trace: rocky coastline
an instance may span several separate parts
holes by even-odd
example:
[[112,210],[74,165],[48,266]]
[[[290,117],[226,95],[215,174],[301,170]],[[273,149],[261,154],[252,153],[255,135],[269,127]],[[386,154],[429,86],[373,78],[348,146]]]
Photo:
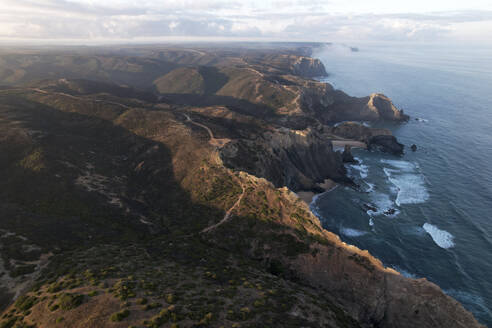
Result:
[[[348,177],[344,164],[355,161],[350,149],[358,147],[401,155],[403,148],[389,130],[370,128],[354,121],[381,121],[403,122],[409,118],[384,95],[376,94],[361,98],[353,97],[313,78],[327,73],[321,61],[306,56],[305,48],[288,50],[240,49],[211,50],[200,46],[193,48],[138,49],[138,56],[128,57],[136,49],[126,49],[122,55],[53,56],[23,57],[18,66],[29,72],[29,63],[34,63],[29,78],[35,79],[39,73],[54,77],[51,81],[37,80],[26,86],[19,74],[19,85],[1,90],[0,147],[1,178],[0,208],[5,214],[0,227],[10,232],[4,241],[18,246],[0,251],[5,258],[24,257],[10,262],[10,270],[36,288],[19,296],[15,302],[9,295],[3,319],[9,324],[48,326],[99,327],[158,326],[173,320],[201,326],[273,325],[284,321],[298,326],[363,327],[481,327],[469,312],[427,279],[410,279],[387,267],[367,252],[345,243],[336,235],[324,229],[320,221],[294,192],[315,194],[343,185],[357,187]],[[151,89],[158,97],[142,98],[138,92],[104,83],[108,79],[117,84]],[[98,81],[64,80],[59,66],[64,65],[63,73]],[[43,265],[31,265],[42,253],[51,255]]]

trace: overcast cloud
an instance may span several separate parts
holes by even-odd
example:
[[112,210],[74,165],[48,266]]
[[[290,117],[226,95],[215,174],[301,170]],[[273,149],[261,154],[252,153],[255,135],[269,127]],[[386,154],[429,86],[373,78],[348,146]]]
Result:
[[368,1],[356,0],[350,2],[338,0],[317,1],[297,0],[228,1],[220,0],[201,1],[183,0],[130,0],[126,1],[110,0],[0,0],[0,41],[68,41],[85,43],[114,41],[137,42],[174,40],[219,39],[325,41],[378,41],[382,40],[428,42],[465,41],[492,42],[492,1],[471,0],[467,1],[441,1],[417,0],[404,2],[381,0]]

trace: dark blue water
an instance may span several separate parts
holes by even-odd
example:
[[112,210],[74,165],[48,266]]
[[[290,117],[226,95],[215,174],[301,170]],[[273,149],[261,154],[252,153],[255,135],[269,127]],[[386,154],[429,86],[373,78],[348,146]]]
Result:
[[[362,192],[342,187],[319,196],[311,206],[327,229],[339,234],[344,241],[368,250],[386,264],[411,277],[424,277],[438,284],[447,293],[457,299],[483,323],[492,327],[492,48],[445,47],[431,46],[408,46],[387,44],[360,46],[360,52],[352,52],[344,46],[333,46],[316,55],[323,61],[330,75],[327,81],[351,95],[362,96],[375,92],[382,92],[391,98],[396,105],[412,117],[408,123],[398,126],[389,126],[400,141],[406,145],[406,152],[403,158],[360,150],[354,152],[362,164],[348,167],[351,174],[362,187]],[[414,153],[408,148],[415,143],[419,149]]]

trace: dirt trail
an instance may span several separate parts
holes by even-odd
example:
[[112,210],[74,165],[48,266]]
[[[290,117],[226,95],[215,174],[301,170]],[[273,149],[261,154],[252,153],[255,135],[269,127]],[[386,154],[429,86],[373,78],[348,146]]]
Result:
[[29,90],[44,94],[51,94],[64,96],[72,99],[84,101],[91,101],[109,104],[120,106],[126,109],[130,109],[132,108],[128,106],[123,104],[111,101],[102,100],[98,99],[89,99],[87,98],[74,96],[66,93],[58,92],[50,92],[37,88],[31,88]]
[[[229,210],[225,214],[222,220],[217,223],[207,227],[203,229],[200,233],[206,233],[210,231],[215,229],[229,220],[232,214],[233,210],[239,206],[242,199],[243,199],[245,192],[245,187],[239,179],[233,175],[233,178],[236,179],[241,186],[242,190],[241,194],[237,200]],[[203,124],[193,121],[188,114],[183,114],[189,122],[197,126],[204,128],[208,133],[210,137],[209,143],[214,146],[221,147],[231,140],[229,139],[216,139],[213,134],[210,128]]]
[[193,121],[188,114],[184,114],[185,118],[186,116],[187,121],[206,130],[209,135],[210,138],[209,143],[214,146],[220,148],[224,146],[226,144],[231,141],[231,139],[225,138],[220,138],[218,139],[214,137],[213,133],[210,128],[203,124]]
[[238,207],[245,194],[245,190],[244,186],[240,180],[239,182],[241,186],[242,190],[242,191],[241,195],[231,208],[227,211],[222,220],[217,223],[203,229],[200,233],[206,233],[215,229],[219,226],[227,222],[230,218],[234,209]]

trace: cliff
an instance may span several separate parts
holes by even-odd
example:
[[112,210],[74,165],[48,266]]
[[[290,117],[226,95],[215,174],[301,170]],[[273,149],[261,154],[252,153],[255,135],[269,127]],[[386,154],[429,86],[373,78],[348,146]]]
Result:
[[291,67],[293,67],[292,71],[294,75],[297,75],[305,77],[324,77],[328,75],[324,66],[320,60],[315,58],[307,57],[298,57]]
[[254,140],[239,139],[228,143],[220,151],[220,156],[225,166],[241,171],[247,172],[255,176],[264,178],[271,182],[278,187],[286,186],[292,191],[305,190],[321,191],[317,184],[328,178],[338,182],[351,182],[346,176],[346,171],[343,165],[341,154],[333,151],[331,142],[311,129],[301,130],[280,129],[273,132],[265,133]]

